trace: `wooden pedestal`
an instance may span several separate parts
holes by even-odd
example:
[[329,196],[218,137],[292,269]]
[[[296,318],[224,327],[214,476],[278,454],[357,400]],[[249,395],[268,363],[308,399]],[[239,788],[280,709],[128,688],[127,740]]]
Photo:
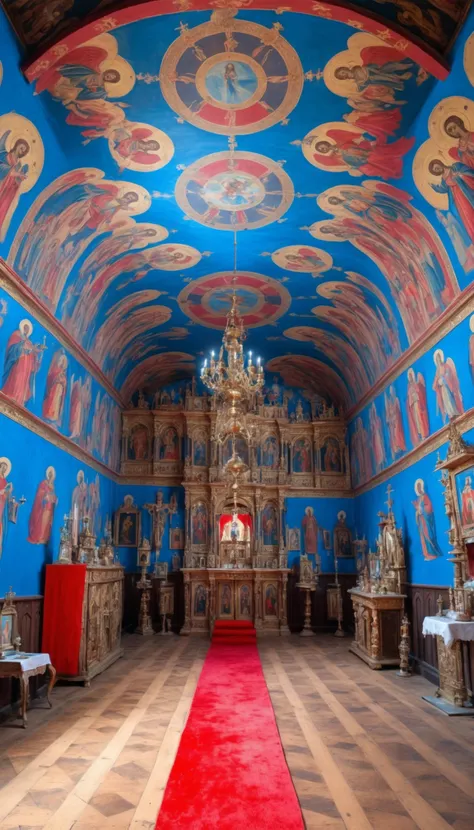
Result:
[[405,596],[400,594],[374,594],[361,591],[356,588],[349,591],[352,600],[355,624],[355,638],[349,650],[363,660],[373,669],[380,669],[386,666],[398,666],[400,661],[399,650],[401,620],[403,613]]

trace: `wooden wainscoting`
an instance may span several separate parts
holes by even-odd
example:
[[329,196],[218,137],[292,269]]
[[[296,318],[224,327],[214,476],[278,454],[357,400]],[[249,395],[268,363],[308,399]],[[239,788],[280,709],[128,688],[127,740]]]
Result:
[[[14,598],[18,617],[18,632],[22,642],[21,649],[28,652],[41,652],[41,640],[43,597],[39,595]],[[9,679],[0,679],[0,718],[9,715],[13,706],[20,699],[19,685],[18,681]],[[36,696],[40,688],[45,682],[46,676],[39,676],[31,679],[30,683],[31,697]],[[0,601],[0,606],[3,605],[3,597]]]
[[[326,590],[328,585],[334,584],[335,574],[320,574],[318,587],[312,595],[312,626],[315,631],[331,631],[336,629],[337,625],[335,621],[327,619],[327,601]],[[291,633],[302,631],[304,620],[304,606],[305,598],[304,593],[297,588],[298,576],[292,571],[289,575],[288,586],[288,623]],[[354,630],[352,603],[348,590],[356,585],[356,574],[341,574],[339,578],[343,594],[343,626],[346,631]]]
[[422,628],[424,617],[436,615],[438,610],[437,601],[439,595],[443,596],[444,608],[448,608],[449,598],[448,588],[444,586],[432,586],[413,584],[407,586],[407,610],[411,623],[411,653],[415,670],[420,673],[433,683],[438,683],[438,667],[436,642],[433,636],[423,637]]
[[[141,577],[141,573],[125,573],[124,590],[124,601],[123,630],[133,632],[137,626],[138,622],[141,592],[136,587]],[[168,582],[175,584],[174,603],[174,614],[172,618],[172,630],[178,633],[184,622],[184,593],[182,572],[168,573]],[[152,578],[151,610],[150,610],[153,626],[156,631],[160,630],[159,603],[159,580]]]

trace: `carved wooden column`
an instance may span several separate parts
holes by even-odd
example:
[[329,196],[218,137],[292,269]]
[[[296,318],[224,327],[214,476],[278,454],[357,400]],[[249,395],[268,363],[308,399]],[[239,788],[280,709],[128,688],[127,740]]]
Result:
[[[284,535],[284,524],[285,502],[285,495],[280,491],[278,492],[279,514],[279,556],[281,557],[286,555],[286,549]],[[282,566],[280,560],[280,568]],[[286,562],[285,565],[286,568]]]
[[212,634],[216,617],[216,585],[215,576],[212,574],[209,575],[210,580],[209,593],[209,616],[210,632],[212,636]]
[[374,608],[372,611],[371,636],[371,655],[374,660],[378,660],[380,655],[380,643],[379,620],[379,616],[378,611]]
[[258,487],[255,491],[254,504],[255,502],[255,541],[254,550],[257,555],[260,553],[262,545],[261,536],[261,521],[262,499],[261,491]]
[[185,617],[183,626],[181,630],[181,635],[185,635],[190,634],[191,630],[191,597],[190,574],[185,572],[184,575],[184,605]]
[[258,572],[255,579],[254,588],[255,595],[254,596],[255,618],[255,626],[256,630],[263,629],[262,598],[262,585],[261,576]]
[[288,574],[285,572],[281,574],[281,589],[280,632],[283,635],[291,634],[288,626],[287,611],[287,592]]

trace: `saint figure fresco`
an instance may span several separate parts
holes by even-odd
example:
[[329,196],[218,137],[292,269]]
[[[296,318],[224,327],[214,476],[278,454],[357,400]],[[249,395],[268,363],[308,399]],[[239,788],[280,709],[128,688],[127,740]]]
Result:
[[312,507],[309,506],[305,508],[305,514],[302,520],[303,542],[303,551],[306,555],[317,554],[318,536],[318,526],[317,521],[314,515],[314,511]]
[[414,447],[429,436],[430,432],[429,419],[427,406],[426,385],[423,375],[419,371],[416,375],[414,369],[410,368],[407,373],[408,384],[407,391],[407,412],[411,442]]
[[53,466],[49,466],[46,471],[46,477],[38,486],[29,519],[29,527],[28,542],[35,544],[47,544],[50,539],[55,508],[58,501],[55,491],[55,484],[56,472]]
[[293,472],[298,473],[310,473],[312,468],[311,459],[311,444],[307,438],[298,438],[293,445]]
[[142,424],[137,424],[131,431],[129,441],[129,457],[133,460],[139,461],[140,460],[146,460],[148,456],[148,440],[149,442],[148,429]]
[[194,616],[206,617],[206,611],[207,597],[205,585],[199,584],[196,588],[194,599]]
[[442,415],[443,423],[461,414],[464,410],[460,387],[456,369],[453,359],[449,358],[445,359],[444,353],[441,349],[437,349],[434,353],[433,358],[436,368],[433,384],[433,389],[436,396],[436,412]]
[[265,616],[277,616],[277,594],[276,585],[271,584],[266,587],[265,592]]
[[376,408],[375,402],[372,402],[369,412],[369,418],[371,446],[375,472],[380,472],[386,464],[386,454],[383,428],[381,419]]
[[406,442],[402,417],[400,401],[396,393],[395,387],[392,384],[385,393],[385,413],[388,429],[391,453],[393,460],[402,453],[406,451]]
[[208,531],[208,514],[206,505],[202,503],[198,503],[193,507],[192,514],[192,544],[199,545],[203,545],[207,543]]
[[470,526],[474,524],[474,490],[472,486],[472,475],[466,475],[464,485],[461,494],[461,517],[463,526]]
[[53,356],[47,376],[45,393],[43,401],[42,412],[44,418],[59,427],[62,422],[65,401],[67,393],[67,372],[68,360],[66,355],[61,348]]
[[160,459],[168,461],[179,460],[179,437],[175,427],[168,427],[164,432],[162,436],[160,448]]
[[9,459],[1,456],[0,461],[0,559],[2,554],[8,526],[8,508],[13,489],[12,483],[7,480],[11,470],[11,463]]
[[45,344],[35,345],[30,338],[33,331],[33,324],[27,319],[21,321],[19,327],[10,337],[7,343],[4,366],[2,392],[24,407],[35,394],[35,377],[41,365],[43,353],[46,348]]
[[341,456],[339,442],[337,439],[329,436],[325,440],[321,449],[321,468],[323,472],[341,472],[342,468],[341,461]]
[[263,467],[273,469],[277,469],[279,466],[279,462],[278,443],[275,436],[268,436],[263,443],[261,455],[261,462]]
[[433,560],[443,555],[437,540],[434,510],[431,500],[425,490],[425,485],[423,479],[417,479],[414,486],[416,496],[416,500],[412,502],[415,509],[415,517],[418,528],[423,556],[425,560]]
[[263,509],[262,516],[263,544],[267,546],[274,546],[278,545],[278,521],[277,510],[273,504],[267,504]]

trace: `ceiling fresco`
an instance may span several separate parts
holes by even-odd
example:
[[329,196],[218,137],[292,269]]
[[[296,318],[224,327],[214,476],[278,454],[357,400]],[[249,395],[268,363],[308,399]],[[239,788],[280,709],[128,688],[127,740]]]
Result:
[[[441,237],[452,218],[450,177],[473,149],[474,103],[456,95],[434,105],[421,142],[415,128],[417,115],[432,94],[435,81],[424,67],[382,38],[346,23],[295,13],[252,10],[248,8],[165,14],[116,26],[113,21],[92,38],[53,50],[35,68],[34,90],[70,169],[57,171],[31,198],[10,235],[9,264],[95,361],[126,400],[141,386],[153,387],[193,374],[203,355],[218,345],[233,289],[249,332],[248,347],[261,355],[268,369],[348,407],[353,406],[413,343],[439,318],[469,281],[474,235],[466,210],[456,212],[463,246],[454,268]],[[22,173],[0,212],[0,231],[5,239],[12,217],[47,162],[50,175],[55,161],[46,159],[38,130],[12,113],[0,118],[0,153],[11,154]],[[422,11],[455,19],[463,4],[441,0]],[[394,3],[365,4],[382,15]],[[82,4],[57,3],[69,15]],[[410,3],[395,4],[408,22]]]

